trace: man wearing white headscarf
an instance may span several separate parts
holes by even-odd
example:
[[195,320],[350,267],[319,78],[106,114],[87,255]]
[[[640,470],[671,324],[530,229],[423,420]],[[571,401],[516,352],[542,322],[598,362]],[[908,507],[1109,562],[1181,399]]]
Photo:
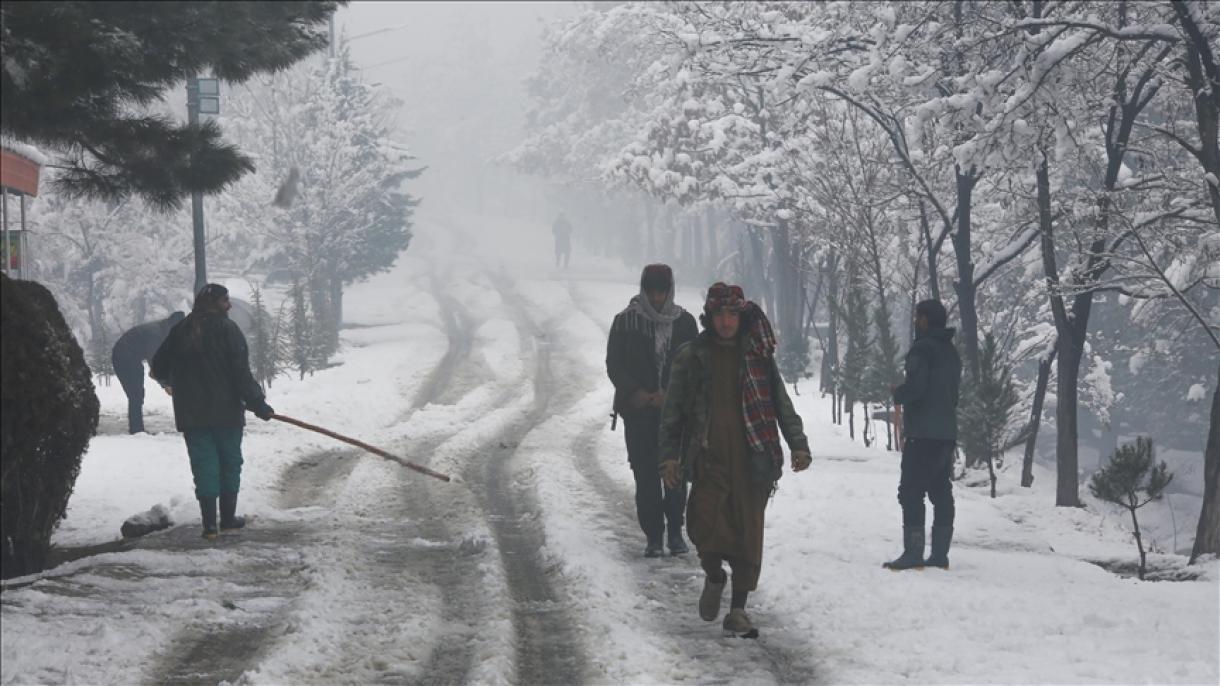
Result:
[[657,462],[660,416],[669,379],[671,361],[679,347],[696,337],[698,332],[694,317],[674,303],[675,286],[671,268],[663,263],[644,267],[639,292],[615,318],[609,334],[607,357],[608,374],[616,389],[614,411],[623,418],[629,462],[635,476],[637,517],[647,540],[645,557],[660,557],[663,553],[666,533],[671,554],[679,555],[689,551],[682,534],[686,494],[685,484],[672,488],[664,487],[659,476]]

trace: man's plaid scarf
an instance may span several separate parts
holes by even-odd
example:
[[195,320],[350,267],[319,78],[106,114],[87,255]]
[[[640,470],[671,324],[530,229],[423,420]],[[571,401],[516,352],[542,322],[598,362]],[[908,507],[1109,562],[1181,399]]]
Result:
[[777,342],[769,320],[757,305],[750,302],[747,306],[751,327],[744,337],[745,353],[745,364],[743,385],[743,405],[745,424],[748,441],[752,451],[769,453],[776,468],[782,468],[783,454],[779,439],[779,434],[771,384],[773,360]]

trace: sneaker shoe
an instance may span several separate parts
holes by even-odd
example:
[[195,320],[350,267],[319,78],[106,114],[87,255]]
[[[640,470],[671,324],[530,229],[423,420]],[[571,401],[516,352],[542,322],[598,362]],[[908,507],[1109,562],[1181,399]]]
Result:
[[663,556],[664,552],[662,546],[658,544],[657,545],[649,544],[644,553],[644,557],[649,558],[658,558]]
[[679,538],[675,540],[671,539],[669,546],[670,553],[674,556],[680,556],[689,553],[689,548],[683,539]]
[[745,610],[741,608],[733,608],[726,616],[723,622],[722,626],[725,632],[741,638],[758,638],[758,631],[753,625]]

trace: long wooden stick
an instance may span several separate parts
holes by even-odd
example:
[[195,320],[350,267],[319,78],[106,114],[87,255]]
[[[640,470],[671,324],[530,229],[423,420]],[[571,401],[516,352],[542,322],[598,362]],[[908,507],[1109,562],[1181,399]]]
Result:
[[353,445],[374,454],[398,463],[413,470],[449,483],[450,477],[403,459],[388,452],[360,441],[294,418],[278,414],[272,414],[271,418],[322,434],[343,442]]

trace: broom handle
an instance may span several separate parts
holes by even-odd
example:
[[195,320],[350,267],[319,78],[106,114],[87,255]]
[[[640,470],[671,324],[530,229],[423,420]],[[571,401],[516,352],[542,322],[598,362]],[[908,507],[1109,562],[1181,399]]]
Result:
[[426,475],[448,482],[450,481],[450,477],[403,459],[383,450],[360,441],[294,418],[278,414],[272,414],[271,418],[331,437],[335,439],[352,445],[374,454],[398,463],[406,467]]

